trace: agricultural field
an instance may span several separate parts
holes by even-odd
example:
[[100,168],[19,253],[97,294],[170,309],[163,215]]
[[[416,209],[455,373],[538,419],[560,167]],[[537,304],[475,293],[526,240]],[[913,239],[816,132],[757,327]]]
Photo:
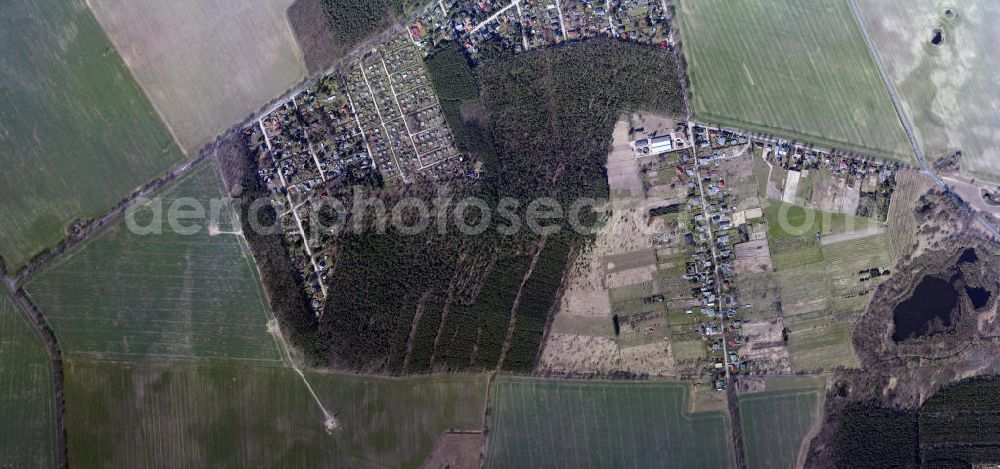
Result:
[[73,220],[97,217],[137,187],[183,160],[184,156],[82,0],[12,0],[0,5],[0,43],[4,44],[3,60],[0,66],[0,160],[0,213],[6,215],[0,229],[0,254],[12,270],[26,264],[36,253],[56,245],[64,236],[64,230]]
[[822,415],[824,388],[822,380],[803,379],[781,379],[776,391],[771,389],[771,382],[767,383],[765,391],[741,395],[739,399],[739,410],[743,444],[748,468],[791,468],[800,467],[799,458],[803,448],[803,443],[807,444],[813,427],[817,425]]
[[764,212],[767,222],[767,236],[775,270],[781,270],[817,262],[822,259],[821,247],[824,242],[824,237],[856,232],[858,236],[875,234],[882,226],[868,218],[816,210],[786,203],[767,203]]
[[135,365],[69,360],[66,367],[66,420],[70,461],[81,467],[185,467],[206,466],[281,467],[419,467],[445,430],[477,430],[481,429],[487,380],[485,375],[450,375],[403,379],[390,379],[314,373],[306,374],[319,401],[337,420],[337,429],[327,432],[324,415],[299,376],[292,369],[215,365]]
[[195,0],[160,1],[156,0],[89,0],[95,16],[182,147],[191,154],[233,125],[259,110],[263,104],[292,88],[306,76],[304,60],[285,13],[293,0],[238,2],[207,2]]
[[872,291],[891,270],[895,260],[884,225],[866,218],[820,211],[788,204],[769,203],[764,212],[768,223],[767,239],[774,271],[752,272],[737,276],[736,284],[741,302],[752,305],[747,311],[749,319],[761,320],[781,316],[788,335],[789,363],[793,371],[828,371],[840,367],[852,368],[858,366],[850,338],[854,318],[867,307]]
[[[133,233],[129,226],[129,216],[92,237],[30,280],[25,289],[53,327],[67,356],[123,359],[240,361],[263,364],[280,364],[281,357],[275,338],[267,331],[270,315],[252,259],[245,249],[236,218],[228,204],[215,161],[210,159],[196,167],[136,210],[134,220],[138,227],[158,226],[154,223],[157,205],[164,214],[162,235]],[[168,222],[170,209],[180,199],[202,202],[206,213],[196,221],[183,221],[202,227],[198,234],[188,235],[173,231]],[[180,213],[195,213],[187,205],[177,204]],[[218,210],[218,217],[212,215],[213,204]]]
[[847,2],[836,0],[806,2],[754,0],[735,3],[722,0],[682,0],[676,13],[692,85],[693,109],[698,119],[807,141],[829,147],[908,162],[912,160],[905,134]]
[[487,444],[486,466],[492,468],[515,467],[729,467],[733,465],[727,417],[723,412],[689,413],[689,385],[673,382],[633,383],[590,381],[572,381],[501,377],[496,380],[491,395],[491,421]]
[[777,274],[782,296],[782,308],[786,317],[821,311],[826,316],[842,313],[851,314],[865,308],[869,294],[879,283],[879,277],[869,277],[870,269],[886,269],[892,267],[889,247],[884,234],[818,246],[819,260],[804,265],[778,270]]
[[0,292],[0,364],[0,421],[0,467],[56,467],[56,430],[53,393],[54,386],[53,375],[48,353],[42,341],[5,292]]
[[[972,0],[960,2],[944,2],[940,0],[858,0],[857,4],[871,35],[877,51],[898,93],[925,153],[932,158],[962,149],[961,167],[966,174],[995,181],[1000,180],[1000,135],[991,130],[1000,126],[1000,117],[995,110],[1000,106],[1000,89],[993,78],[1000,72],[1000,61],[994,52],[995,45],[1000,41],[1000,33],[991,20],[1000,14],[1000,4],[987,0]],[[939,44],[932,43],[936,31],[941,31]]]
[[853,325],[852,321],[846,320],[837,321],[828,319],[817,319],[809,321],[788,323],[788,343],[790,364],[793,371],[815,372],[820,371],[830,371],[839,367],[850,368],[857,368],[860,364],[854,352],[850,337]]

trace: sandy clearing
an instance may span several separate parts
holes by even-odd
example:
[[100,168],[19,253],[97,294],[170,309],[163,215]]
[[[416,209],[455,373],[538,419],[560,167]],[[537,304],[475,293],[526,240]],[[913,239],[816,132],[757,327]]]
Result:
[[[608,275],[605,281],[605,285],[609,290],[626,286],[645,283],[653,281],[653,275],[656,271],[656,265],[650,265],[616,272]],[[654,290],[658,287],[654,286]]]
[[[622,198],[636,202],[642,201],[645,197],[637,160],[629,141],[629,125],[627,120],[621,119],[616,123],[613,133],[612,150],[609,155],[606,167],[608,180],[611,193],[614,199]],[[623,197],[627,193],[630,197]]]
[[845,184],[844,189],[844,193],[842,201],[842,205],[839,212],[850,215],[854,215],[857,211],[857,208],[860,201],[860,187],[856,182],[854,186]]
[[796,197],[798,189],[798,185],[801,175],[800,171],[787,171],[787,175],[784,190],[781,199],[784,202],[794,204],[796,201]]
[[847,241],[855,240],[872,236],[884,234],[886,231],[886,226],[879,224],[874,224],[865,229],[850,232],[824,236],[820,239],[820,244],[825,246]]

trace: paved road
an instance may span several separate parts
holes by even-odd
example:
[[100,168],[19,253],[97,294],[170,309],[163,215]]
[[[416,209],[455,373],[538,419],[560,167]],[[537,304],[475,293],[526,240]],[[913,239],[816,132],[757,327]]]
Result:
[[[952,192],[943,179],[933,171],[927,163],[923,152],[916,137],[910,121],[902,105],[895,88],[884,67],[870,34],[855,0],[848,0],[852,12],[861,30],[864,39],[882,80],[890,96],[891,100],[909,140],[914,154],[924,173],[933,179],[936,184],[956,202],[961,208],[970,208],[969,204],[956,194]],[[971,211],[973,217],[998,239],[1000,239],[1000,231],[977,211]]]

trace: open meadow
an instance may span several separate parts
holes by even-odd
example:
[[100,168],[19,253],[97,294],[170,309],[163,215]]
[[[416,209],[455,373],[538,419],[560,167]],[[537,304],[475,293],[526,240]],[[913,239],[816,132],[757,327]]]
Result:
[[0,176],[0,209],[5,221],[0,226],[0,254],[12,270],[22,266],[43,249],[55,246],[64,236],[64,230],[74,219],[93,218],[103,213],[136,188],[183,160],[184,156],[82,0],[14,0],[0,3],[0,42],[3,46],[3,58],[0,62]]
[[732,449],[729,445],[729,422],[726,414],[719,412],[689,413],[689,385],[675,382],[631,383],[599,381],[572,381],[501,377],[495,381],[491,397],[492,415],[487,445],[486,468],[514,467],[712,467],[732,467]]
[[49,356],[42,341],[5,292],[0,292],[0,381],[0,467],[56,467],[56,430],[53,393],[53,375]]
[[226,2],[190,0],[88,0],[94,14],[181,145],[188,153],[192,153],[228,128],[260,109],[263,105],[296,85],[306,76],[304,60],[285,13],[293,0]]
[[336,419],[338,427],[328,434],[323,413],[293,369],[214,365],[139,365],[69,360],[66,367],[66,420],[70,461],[81,467],[210,467],[419,467],[444,431],[481,429],[486,387],[486,375],[450,375],[403,379],[371,378],[332,374],[306,373],[317,397]]
[[[995,27],[994,19],[1000,15],[1000,3],[989,0],[967,0],[960,2],[945,2],[937,0],[857,0],[858,5],[865,23],[868,27],[878,53],[894,85],[926,155],[932,158],[962,149],[961,165],[964,173],[977,177],[1000,181],[1000,134],[995,131],[1000,125],[1000,86],[995,78],[1000,71],[1000,59],[995,52],[996,44],[1000,43],[1000,29]],[[936,31],[941,31],[939,44],[932,43]]]
[[697,119],[806,141],[843,150],[859,152],[909,162],[911,158],[905,134],[858,27],[846,2],[839,0],[828,0],[805,2],[762,0],[731,2],[723,0],[682,0],[676,13],[693,94],[693,109]]
[[803,443],[808,443],[810,431],[818,422],[822,415],[822,407],[824,396],[823,380],[782,378],[776,390],[771,389],[771,382],[767,382],[767,388],[762,392],[740,395],[739,400],[739,409],[743,443],[747,467],[751,469],[762,468],[793,468],[800,467],[799,458]]
[[[105,228],[30,280],[25,289],[56,332],[67,355],[125,359],[240,361],[257,363],[280,364],[281,356],[275,339],[268,331],[269,310],[252,260],[244,246],[239,230],[239,223],[228,205],[220,206],[217,226],[208,227],[203,219],[196,221],[204,226],[199,233],[188,236],[173,231],[165,221],[162,234],[140,235],[129,230],[127,218]],[[214,160],[207,160],[163,190],[136,212],[135,221],[143,228],[154,219],[153,208],[159,200],[165,214],[178,199],[189,198],[202,202],[209,213],[212,199],[222,197],[225,192]]]

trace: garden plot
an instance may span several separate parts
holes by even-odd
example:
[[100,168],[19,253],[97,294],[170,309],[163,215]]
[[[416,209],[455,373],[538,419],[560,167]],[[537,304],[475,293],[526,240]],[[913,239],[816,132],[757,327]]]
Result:
[[855,368],[859,366],[851,341],[852,322],[847,320],[832,320],[827,317],[813,320],[801,322],[791,322],[786,324],[789,330],[789,340],[788,345],[792,370],[796,372],[815,372],[832,371],[838,368]]
[[820,260],[805,265],[777,271],[777,276],[780,287],[783,317],[788,321],[796,315],[818,314],[844,318],[851,318],[865,308],[871,293],[880,282],[879,278],[872,278],[867,272],[871,269],[889,269],[892,264],[885,235],[876,235],[819,247]]

